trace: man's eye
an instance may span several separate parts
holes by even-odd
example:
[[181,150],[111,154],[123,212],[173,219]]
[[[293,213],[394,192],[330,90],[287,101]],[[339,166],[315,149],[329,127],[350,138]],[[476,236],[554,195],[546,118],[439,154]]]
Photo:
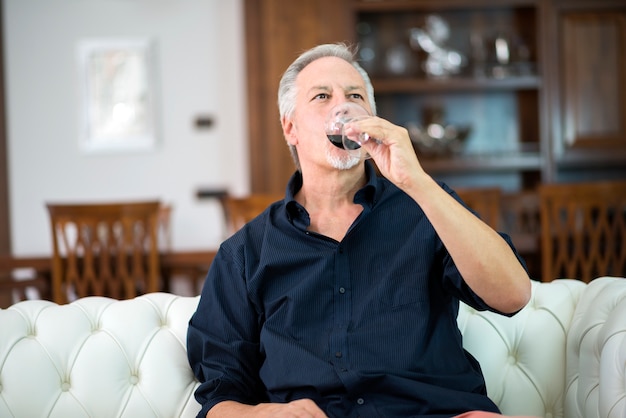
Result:
[[324,93],[320,93],[315,96],[315,99],[327,99],[329,97],[328,94]]
[[351,98],[356,99],[363,99],[363,96],[361,94],[357,93],[353,93],[349,96],[351,96]]

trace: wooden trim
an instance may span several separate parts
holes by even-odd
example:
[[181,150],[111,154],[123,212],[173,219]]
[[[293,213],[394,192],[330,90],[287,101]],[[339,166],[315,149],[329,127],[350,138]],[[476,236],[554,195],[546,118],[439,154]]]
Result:
[[7,255],[11,253],[10,221],[9,202],[8,179],[8,167],[7,144],[5,87],[4,82],[5,78],[4,63],[4,39],[3,10],[0,6],[0,255]]
[[277,103],[277,94],[279,82],[283,73],[299,53],[318,44],[348,40],[352,40],[354,27],[349,0],[244,0],[248,101],[248,119],[250,159],[251,193],[283,193],[288,180],[295,168],[282,131]]
[[267,171],[264,165],[265,159],[261,157],[262,150],[260,146],[262,135],[265,130],[263,123],[265,115],[263,111],[262,80],[265,66],[260,46],[261,42],[261,21],[259,17],[261,2],[254,0],[244,0],[244,8],[246,51],[246,71],[247,75],[248,119],[249,161],[251,186],[252,190],[264,190],[262,173]]
[[43,256],[15,257],[8,255],[0,255],[0,271],[3,271],[20,268],[32,268],[37,271],[46,272],[51,272],[51,256]]
[[192,251],[170,252],[161,254],[161,268],[182,268],[192,266],[200,268],[206,268],[208,270],[216,254],[216,250],[211,250],[207,251]]

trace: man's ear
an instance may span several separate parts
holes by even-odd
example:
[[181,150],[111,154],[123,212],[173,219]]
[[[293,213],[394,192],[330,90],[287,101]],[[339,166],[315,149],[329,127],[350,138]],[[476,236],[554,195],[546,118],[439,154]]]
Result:
[[286,116],[281,117],[281,122],[283,133],[287,143],[295,146],[297,143],[296,127],[292,120],[287,118]]

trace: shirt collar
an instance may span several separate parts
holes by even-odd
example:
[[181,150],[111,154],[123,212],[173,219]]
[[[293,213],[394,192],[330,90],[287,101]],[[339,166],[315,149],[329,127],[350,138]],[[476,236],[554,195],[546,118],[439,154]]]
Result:
[[[381,179],[377,174],[376,170],[372,162],[365,160],[365,170],[368,181],[355,195],[354,202],[372,209],[377,202],[384,188]],[[301,189],[303,182],[301,171],[296,171],[292,176],[287,185],[285,200],[286,209],[288,218],[292,222],[299,220],[308,226],[310,222],[308,214],[304,208],[298,203],[294,199],[295,194]]]

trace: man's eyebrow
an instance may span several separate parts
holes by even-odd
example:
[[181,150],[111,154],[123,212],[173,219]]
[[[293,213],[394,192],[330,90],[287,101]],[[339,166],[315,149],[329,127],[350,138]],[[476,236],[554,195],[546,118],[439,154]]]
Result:
[[311,92],[316,91],[323,91],[327,92],[331,90],[331,88],[325,85],[317,85],[312,87],[308,90]]
[[[344,94],[350,94],[356,92],[365,93],[366,91],[365,87],[364,86],[356,85],[350,85],[352,86],[348,86],[343,89]],[[309,93],[318,92],[328,92],[332,91],[332,87],[325,85],[314,85],[316,86],[312,86],[309,90]]]
[[354,86],[348,86],[345,90],[346,93],[351,93],[355,91],[363,92],[366,90],[364,86],[361,86],[358,85]]

